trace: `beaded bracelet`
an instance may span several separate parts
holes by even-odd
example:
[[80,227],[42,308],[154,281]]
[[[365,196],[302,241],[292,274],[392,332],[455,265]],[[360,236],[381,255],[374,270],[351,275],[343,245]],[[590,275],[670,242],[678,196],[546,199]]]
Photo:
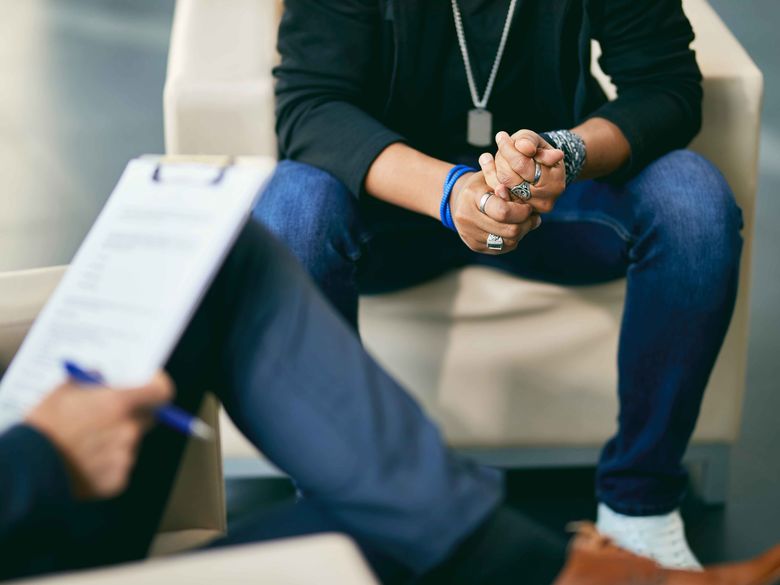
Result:
[[573,182],[580,173],[585,163],[587,154],[585,144],[582,138],[569,130],[558,130],[540,133],[540,136],[553,146],[564,152],[564,165],[566,173],[566,186]]
[[440,220],[444,226],[454,231],[457,231],[452,217],[452,213],[450,207],[450,198],[454,187],[458,180],[465,174],[471,172],[476,172],[476,169],[465,165],[455,165],[448,173],[443,185],[443,194],[440,206]]

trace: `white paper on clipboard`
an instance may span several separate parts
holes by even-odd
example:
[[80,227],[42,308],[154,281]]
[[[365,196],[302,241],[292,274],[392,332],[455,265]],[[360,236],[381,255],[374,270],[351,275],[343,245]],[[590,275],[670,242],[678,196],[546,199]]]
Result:
[[99,370],[109,385],[123,387],[144,384],[166,362],[246,220],[261,189],[275,167],[272,159],[259,159],[251,165],[217,166],[197,163],[164,165],[153,159],[137,159],[130,162],[110,198],[76,254],[62,280],[40,314],[0,383],[0,431],[21,420],[32,407],[64,380],[63,360],[72,360],[87,368]]

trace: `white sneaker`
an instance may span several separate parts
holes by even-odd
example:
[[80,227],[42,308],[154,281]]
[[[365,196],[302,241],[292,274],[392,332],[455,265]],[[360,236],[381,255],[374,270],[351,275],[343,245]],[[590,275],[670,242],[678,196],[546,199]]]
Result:
[[691,551],[686,539],[683,522],[678,510],[665,515],[651,516],[627,516],[616,512],[601,502],[598,507],[597,529],[602,534],[609,537],[619,546],[635,554],[651,558],[661,565],[668,568],[690,570],[701,570],[702,566]]

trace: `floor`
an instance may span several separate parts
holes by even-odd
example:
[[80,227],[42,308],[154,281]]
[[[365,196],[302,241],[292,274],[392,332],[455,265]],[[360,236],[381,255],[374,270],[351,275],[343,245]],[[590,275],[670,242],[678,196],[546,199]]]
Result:
[[[0,172],[6,187],[0,195],[0,208],[13,211],[21,201],[39,229],[27,234],[9,220],[13,213],[0,213],[0,271],[68,262],[129,157],[163,150],[161,96],[173,0],[0,0],[0,80]],[[775,0],[710,0],[765,73],[766,88],[752,305],[748,391],[744,412],[744,431],[734,453],[728,506],[709,509],[692,497],[684,507],[693,546],[705,562],[752,554],[780,539],[780,426],[776,418],[780,408],[780,311],[775,304],[780,297],[780,229],[780,86],[780,55],[777,51],[776,23],[780,21],[780,3]],[[509,490],[511,502],[557,530],[570,520],[593,514],[592,469],[566,469],[550,471],[526,471],[510,473]],[[291,487],[282,480],[232,480],[228,484],[231,520],[251,507],[291,496]],[[10,241],[17,242],[9,255]]]

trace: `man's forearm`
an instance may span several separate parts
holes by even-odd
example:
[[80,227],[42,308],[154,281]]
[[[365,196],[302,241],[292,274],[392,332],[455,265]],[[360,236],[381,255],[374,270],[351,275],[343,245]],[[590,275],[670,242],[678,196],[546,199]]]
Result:
[[[438,219],[442,185],[452,164],[429,156],[402,143],[393,143],[379,155],[370,168],[365,181],[366,191],[372,196],[391,204]],[[611,174],[621,168],[630,159],[631,151],[628,141],[616,125],[604,118],[592,118],[571,130],[583,138],[587,149],[587,157],[579,178],[595,178]],[[455,193],[467,177],[463,177],[455,189]]]
[[12,537],[14,531],[22,530],[43,518],[50,522],[53,519],[46,516],[50,511],[59,512],[58,507],[70,502],[70,487],[65,465],[55,448],[45,436],[30,426],[21,424],[11,428],[0,436],[0,511],[0,543]]
[[388,203],[425,215],[438,219],[443,182],[453,165],[426,155],[402,143],[394,143],[385,149],[376,159],[370,168],[365,181],[366,190],[370,195]]
[[23,575],[35,570],[38,560],[46,556],[58,542],[64,539],[61,520],[71,504],[69,480],[64,462],[55,448],[46,437],[28,425],[17,425],[0,435],[0,549],[4,554],[0,556],[0,580]]
[[596,178],[608,175],[620,169],[629,159],[631,155],[631,148],[626,138],[617,126],[604,118],[592,118],[572,129],[574,133],[579,135],[585,142],[587,153],[587,157],[583,168],[579,176],[581,179]]

